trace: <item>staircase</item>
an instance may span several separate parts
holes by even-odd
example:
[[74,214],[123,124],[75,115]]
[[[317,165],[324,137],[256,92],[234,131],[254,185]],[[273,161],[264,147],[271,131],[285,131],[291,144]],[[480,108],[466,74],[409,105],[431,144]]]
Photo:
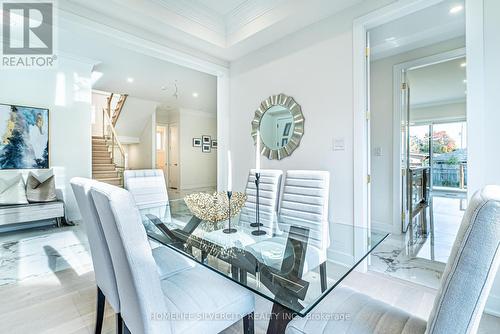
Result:
[[[120,115],[126,100],[128,96],[127,94],[121,94],[117,103],[112,113],[111,120],[113,126],[116,126],[116,123]],[[113,92],[110,97],[108,99],[108,107],[111,111],[111,105],[110,107],[112,96],[113,98]]]
[[113,163],[111,153],[107,143],[104,137],[98,137],[92,136],[92,178],[102,182],[122,187],[122,179],[119,171],[115,163]]
[[102,109],[102,136],[92,136],[92,178],[106,183],[118,186],[123,187],[123,173],[127,166],[127,158],[124,149],[119,140],[115,128],[116,123],[127,98],[127,94],[120,94],[117,102],[114,107],[111,106],[114,94],[112,92],[107,99],[107,106]]

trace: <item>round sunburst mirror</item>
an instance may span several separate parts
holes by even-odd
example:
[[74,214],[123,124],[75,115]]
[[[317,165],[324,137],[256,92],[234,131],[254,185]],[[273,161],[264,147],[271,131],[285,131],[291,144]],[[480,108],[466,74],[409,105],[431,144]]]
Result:
[[257,138],[257,131],[259,131],[261,139],[261,154],[271,159],[280,160],[290,155],[299,145],[304,132],[304,118],[301,107],[293,98],[284,94],[280,94],[271,96],[262,102],[259,107],[255,112],[255,116],[252,122],[252,136],[255,142]]

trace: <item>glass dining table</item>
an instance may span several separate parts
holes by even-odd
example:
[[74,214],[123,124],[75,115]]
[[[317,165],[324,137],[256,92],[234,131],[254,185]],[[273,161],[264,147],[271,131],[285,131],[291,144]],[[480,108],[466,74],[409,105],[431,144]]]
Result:
[[261,236],[252,234],[257,228],[251,226],[237,215],[231,218],[231,227],[237,230],[233,233],[225,233],[224,229],[228,228],[228,220],[215,223],[202,220],[191,212],[183,199],[169,201],[169,205],[155,206],[140,210],[143,223],[149,238],[158,243],[174,250],[273,303],[267,333],[284,333],[287,323],[295,316],[306,317],[319,302],[333,291],[389,234],[383,233],[369,233],[368,229],[346,224],[330,224],[330,234],[344,235],[351,240],[363,240],[357,247],[348,261],[323,263],[323,269],[318,260],[316,231],[299,219],[275,217],[276,221],[274,226],[287,226],[284,230],[261,229],[267,232]]

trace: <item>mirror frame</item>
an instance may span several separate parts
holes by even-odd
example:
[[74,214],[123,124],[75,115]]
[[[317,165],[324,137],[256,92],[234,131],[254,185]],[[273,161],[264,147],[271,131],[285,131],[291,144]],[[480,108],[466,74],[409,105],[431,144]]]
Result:
[[257,131],[260,127],[261,120],[267,110],[274,106],[281,106],[289,110],[292,115],[294,127],[292,135],[286,146],[277,149],[271,149],[262,141],[262,135],[260,139],[261,143],[261,155],[265,156],[269,159],[274,160],[280,160],[291,155],[294,150],[297,149],[304,133],[304,124],[305,120],[302,111],[301,106],[291,97],[281,93],[278,95],[273,95],[262,101],[259,107],[255,112],[254,118],[252,122],[252,132],[251,134],[256,146],[257,136]]

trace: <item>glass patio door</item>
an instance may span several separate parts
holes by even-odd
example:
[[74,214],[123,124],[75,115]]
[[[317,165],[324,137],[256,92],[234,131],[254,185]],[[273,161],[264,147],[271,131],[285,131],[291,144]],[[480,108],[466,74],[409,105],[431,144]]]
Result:
[[433,124],[432,148],[433,152],[432,159],[432,180],[433,190],[447,190],[466,191],[467,187],[467,144],[466,121],[454,122]]

